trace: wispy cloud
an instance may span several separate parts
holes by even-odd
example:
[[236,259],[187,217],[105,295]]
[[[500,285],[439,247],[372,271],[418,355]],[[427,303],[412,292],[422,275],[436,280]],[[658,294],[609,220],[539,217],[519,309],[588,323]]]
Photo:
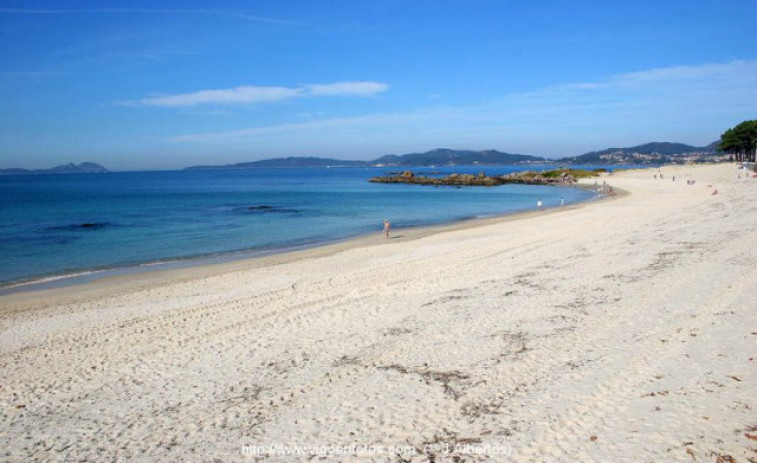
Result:
[[197,14],[225,16],[251,21],[290,26],[301,26],[302,23],[276,18],[272,18],[256,15],[243,11],[217,9],[167,8],[87,8],[79,9],[57,8],[0,8],[0,14],[46,15],[81,14]]
[[213,89],[181,94],[156,96],[144,98],[136,101],[124,102],[123,105],[134,106],[177,107],[201,105],[219,105],[246,104],[279,101],[298,97],[315,96],[370,96],[386,91],[390,86],[386,84],[375,82],[340,82],[329,84],[316,84],[297,87],[265,86],[241,86],[229,89]]
[[230,89],[206,90],[190,93],[145,98],[132,103],[133,106],[179,107],[206,104],[222,105],[267,102],[282,100],[303,95],[303,89],[280,87],[269,87],[241,86]]
[[636,72],[621,74],[613,77],[612,81],[618,83],[659,82],[665,81],[696,80],[704,78],[710,79],[713,77],[724,77],[732,75],[735,72],[753,70],[756,61],[740,60],[723,63],[716,63],[694,66],[678,66],[663,68],[658,68]]
[[752,82],[754,78],[752,73],[757,66],[757,61],[751,60],[738,60],[730,62],[706,64],[695,66],[678,66],[659,68],[613,75],[606,79],[593,82],[570,83],[547,88],[535,92],[523,93],[527,95],[565,93],[583,91],[589,93],[595,91],[618,90],[631,90],[645,88],[651,90],[668,89],[671,85],[687,90],[690,86],[699,84],[732,86],[741,82]]
[[251,21],[268,23],[289,26],[301,26],[305,24],[293,21],[271,18],[258,16],[245,13],[238,12],[236,13],[231,13],[232,16],[237,18]]
[[435,105],[408,111],[390,111],[353,117],[336,117],[235,130],[180,135],[167,140],[176,143],[218,144],[245,149],[251,146],[276,147],[291,153],[310,153],[317,146],[328,152],[348,149],[353,152],[369,152],[377,146],[387,147],[388,140],[408,146],[437,146],[498,147],[502,149],[550,156],[576,154],[605,145],[634,144],[657,140],[665,140],[704,144],[714,140],[722,129],[754,115],[757,110],[757,60],[688,66],[679,66],[619,74],[591,82],[568,83],[529,92],[509,94],[478,105],[443,106]]
[[321,84],[309,85],[306,87],[310,94],[316,96],[352,95],[357,96],[368,96],[384,92],[389,88],[388,84],[375,82],[340,82],[331,84]]

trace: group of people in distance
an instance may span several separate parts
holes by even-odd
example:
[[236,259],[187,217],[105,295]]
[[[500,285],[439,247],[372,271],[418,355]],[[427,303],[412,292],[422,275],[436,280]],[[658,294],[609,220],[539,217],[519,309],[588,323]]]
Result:
[[[384,219],[383,224],[383,232],[386,239],[390,239],[391,224],[388,219]],[[600,194],[604,188],[608,188],[608,194],[614,194],[612,187],[607,186],[605,181],[603,188],[597,188]],[[542,199],[541,198],[537,200],[537,209],[543,210],[544,206]],[[660,180],[664,179],[664,174],[661,172],[654,174],[654,178]],[[693,179],[687,179],[687,185],[694,185],[696,181]],[[711,191],[711,195],[715,195],[719,194],[717,188],[715,188]],[[564,206],[564,196],[560,202],[561,202],[560,206]],[[706,186],[709,188],[713,188],[713,187],[710,183]],[[672,181],[675,181],[675,176],[672,176]],[[741,174],[739,174],[737,178],[741,178]],[[747,178],[749,175],[747,172]],[[757,177],[755,174],[754,177]]]
[[[654,174],[654,178],[657,179],[663,179],[665,175],[661,172],[658,174]],[[688,179],[687,181],[687,185],[694,185],[697,181],[693,179]],[[711,195],[717,195],[719,191],[715,188],[711,193]],[[708,184],[707,187],[709,188],[713,188],[712,184]],[[675,176],[672,176],[672,181],[675,181]]]

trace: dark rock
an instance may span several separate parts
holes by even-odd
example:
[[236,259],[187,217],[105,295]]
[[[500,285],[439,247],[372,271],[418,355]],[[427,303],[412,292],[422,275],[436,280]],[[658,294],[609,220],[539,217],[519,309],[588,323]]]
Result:
[[50,227],[49,230],[58,231],[67,231],[90,230],[95,230],[100,229],[111,226],[113,223],[105,222],[83,222],[85,223],[67,225],[63,226]]
[[[438,177],[416,176],[412,171],[405,171],[400,175],[380,177],[375,177],[369,180],[375,183],[401,183],[438,186],[442,185],[455,186],[494,186],[513,183],[520,184],[572,184],[574,180],[573,172],[556,171],[536,172],[530,171],[518,172],[500,176],[489,177],[482,172],[477,175],[453,173],[445,177]],[[597,173],[587,173],[586,176],[595,176]]]
[[100,229],[109,226],[109,223],[105,222],[88,222],[78,225],[78,228],[83,229]]

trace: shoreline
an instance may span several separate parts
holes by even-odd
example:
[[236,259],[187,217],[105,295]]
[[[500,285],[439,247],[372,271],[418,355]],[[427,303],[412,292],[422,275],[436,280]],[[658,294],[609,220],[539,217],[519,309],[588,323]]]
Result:
[[[14,461],[280,461],[275,448],[405,448],[405,461],[493,461],[505,455],[512,461],[747,461],[755,457],[755,370],[757,251],[751,243],[757,230],[757,179],[743,178],[729,165],[663,167],[666,180],[654,179],[651,169],[616,174],[608,180],[615,190],[629,192],[620,198],[437,227],[437,232],[396,230],[403,237],[387,241],[380,235],[295,253],[208,266],[109,278],[83,285],[0,297],[0,427],[5,460]],[[398,455],[347,455],[351,461],[394,462]],[[290,453],[286,461],[308,462],[312,454]]]
[[[231,251],[210,255],[170,259],[103,268],[83,269],[58,274],[44,275],[0,284],[0,298],[18,294],[26,294],[94,284],[102,280],[135,277],[142,274],[157,272],[171,272],[195,269],[199,271],[204,267],[214,267],[230,264],[269,259],[277,263],[321,255],[317,250],[322,247],[326,253],[332,253],[361,246],[374,244],[372,237],[383,235],[380,230],[375,233],[361,233],[336,239],[268,249]],[[563,206],[547,207],[540,211],[528,209],[482,217],[467,218],[435,224],[419,225],[393,229],[393,235],[403,230],[404,234],[392,239],[404,240],[406,234],[411,240],[447,231],[484,225],[489,221],[509,220],[522,214],[552,212],[573,208],[612,198],[606,195]],[[577,183],[571,186],[554,186],[560,188],[576,188],[594,192],[594,188],[587,183]],[[615,198],[623,196],[626,192],[616,191]],[[607,174],[603,174],[600,178],[607,178]]]

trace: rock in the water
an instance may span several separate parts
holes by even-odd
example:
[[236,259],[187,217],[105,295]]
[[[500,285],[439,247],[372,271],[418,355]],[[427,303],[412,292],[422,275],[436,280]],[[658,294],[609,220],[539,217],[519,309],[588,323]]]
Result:
[[538,172],[529,171],[517,172],[505,175],[489,177],[482,172],[477,175],[455,173],[439,178],[435,177],[417,176],[412,171],[406,171],[399,175],[372,178],[370,181],[376,183],[401,183],[440,186],[444,185],[455,186],[494,186],[513,183],[526,184],[571,184],[578,178],[598,176],[597,172],[591,171],[567,169],[559,169],[550,171]]
[[109,225],[107,222],[86,222],[81,224],[80,225],[79,223],[78,228],[83,229],[98,229],[103,228]]

